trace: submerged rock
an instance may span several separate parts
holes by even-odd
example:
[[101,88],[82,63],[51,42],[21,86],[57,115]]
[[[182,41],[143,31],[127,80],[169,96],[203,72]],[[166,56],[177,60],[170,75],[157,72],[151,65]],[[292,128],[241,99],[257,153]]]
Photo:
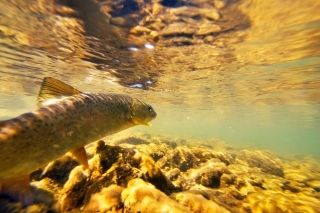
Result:
[[207,187],[214,188],[218,188],[220,185],[220,177],[221,177],[223,173],[227,172],[227,168],[225,164],[221,162],[210,161],[203,166],[202,166],[198,169],[193,169],[195,170],[188,172],[190,173],[190,177],[194,179],[196,183],[200,184]]
[[219,206],[219,205],[212,201],[207,199],[200,195],[196,195],[192,193],[188,192],[183,192],[175,194],[172,197],[178,202],[183,205],[188,207],[194,213],[210,213],[215,212],[224,213],[228,213],[231,211],[229,211],[223,207]]
[[[241,212],[318,212],[320,204],[319,179],[319,167],[315,161],[306,161],[302,164],[295,160],[281,159],[269,152],[242,150],[237,153],[236,148],[224,148],[231,146],[225,144],[221,146],[222,142],[207,145],[202,142],[172,139],[155,138],[149,135],[129,136],[115,139],[112,143],[120,146],[111,146],[100,140],[95,146],[88,146],[88,151],[92,157],[89,162],[90,169],[86,170],[79,166],[67,155],[53,162],[47,167],[45,175],[38,177],[41,171],[34,172],[32,183],[36,197],[36,202],[24,208],[20,203],[14,203],[0,196],[0,212],[117,212],[147,213],[152,212],[202,212]],[[285,175],[280,175],[279,168]]]
[[196,33],[196,35],[206,35],[214,33],[217,33],[221,31],[221,27],[217,25],[210,23],[206,23],[208,22],[204,23],[199,26],[199,30]]
[[261,192],[254,193],[248,196],[248,199],[252,212],[275,212],[280,213],[295,212],[314,213],[319,212],[320,200],[312,197],[306,196],[302,194],[298,195],[290,193],[284,193],[276,192],[268,190],[260,191]]
[[119,186],[113,184],[108,187],[102,188],[103,189],[99,192],[92,195],[89,202],[85,206],[83,210],[85,212],[117,212],[119,209],[120,213],[123,207],[121,199],[121,194],[123,190],[123,188]]
[[223,153],[210,150],[202,148],[198,148],[194,147],[195,148],[182,147],[178,147],[176,148],[168,151],[165,156],[157,161],[157,164],[162,168],[168,167],[173,168],[177,168],[181,171],[184,172],[192,168],[196,168],[202,163],[206,162],[210,159],[217,159],[223,162],[228,166],[229,162]]
[[152,184],[145,182],[141,179],[134,179],[129,182],[128,187],[122,191],[122,198],[124,205],[124,211],[127,212],[158,212],[169,213],[173,212],[178,213],[189,213],[193,212],[183,205],[180,204],[171,199],[164,193],[155,188]]
[[263,172],[271,174],[282,177],[284,176],[284,173],[282,168],[279,164],[280,159],[268,152],[256,151],[243,150],[237,155],[236,159],[245,162],[248,166],[252,167],[256,167],[260,168]]
[[160,31],[160,35],[165,36],[176,35],[180,35],[184,34],[187,35],[191,35],[197,32],[198,29],[197,26],[189,24],[182,22],[175,22],[171,24],[170,24],[164,28]]

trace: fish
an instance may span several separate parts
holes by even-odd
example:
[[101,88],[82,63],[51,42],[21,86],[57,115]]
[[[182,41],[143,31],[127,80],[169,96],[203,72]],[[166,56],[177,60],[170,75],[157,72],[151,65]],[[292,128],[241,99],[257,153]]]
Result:
[[88,168],[88,161],[84,146],[92,142],[134,126],[139,125],[150,125],[149,122],[156,118],[157,114],[152,106],[138,99],[125,94],[107,93],[98,93],[82,92],[65,83],[51,77],[45,77],[42,83],[37,102],[38,108],[31,112],[25,113],[17,117],[4,121],[0,121],[0,194],[11,194],[13,199],[22,201],[25,204],[33,201],[25,197],[28,193],[29,177],[30,173],[42,167],[69,152],[73,155],[84,168]]

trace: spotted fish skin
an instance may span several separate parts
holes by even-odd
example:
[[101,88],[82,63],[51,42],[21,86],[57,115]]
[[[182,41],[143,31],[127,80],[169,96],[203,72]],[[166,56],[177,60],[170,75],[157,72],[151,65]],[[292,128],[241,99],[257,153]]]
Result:
[[146,124],[155,118],[157,114],[150,105],[130,96],[110,93],[103,94],[99,93],[82,93],[62,98],[54,103],[42,106],[32,112],[26,113],[12,119],[4,121],[0,121],[0,181],[28,174],[61,156],[73,149],[84,146],[89,143],[133,126],[140,124]]

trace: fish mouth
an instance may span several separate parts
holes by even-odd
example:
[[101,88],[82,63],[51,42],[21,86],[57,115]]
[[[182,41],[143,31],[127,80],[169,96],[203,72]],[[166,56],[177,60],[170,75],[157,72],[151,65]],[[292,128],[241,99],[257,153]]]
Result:
[[153,112],[150,116],[143,124],[143,125],[152,126],[149,122],[153,120],[157,117],[157,113],[155,112]]
[[153,119],[157,117],[157,113],[155,112],[151,112],[153,113],[149,116]]

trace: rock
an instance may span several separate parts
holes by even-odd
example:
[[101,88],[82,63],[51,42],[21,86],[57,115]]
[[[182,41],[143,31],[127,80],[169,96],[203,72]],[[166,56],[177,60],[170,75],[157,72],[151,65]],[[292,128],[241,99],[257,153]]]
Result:
[[149,27],[149,28],[156,31],[157,33],[158,35],[159,33],[157,31],[159,31],[165,27],[167,25],[165,24],[160,21],[161,22],[155,22],[147,26]]
[[151,23],[157,22],[161,23],[162,21],[160,18],[152,16],[147,16],[144,20],[144,25]]
[[74,169],[70,173],[68,181],[65,184],[62,191],[61,200],[61,208],[62,212],[69,211],[73,210],[71,209],[79,208],[82,204],[85,197],[86,189],[85,184],[86,186],[87,180],[87,176],[83,173],[82,168],[83,167],[79,166]]
[[220,26],[213,24],[209,22],[205,22],[207,23],[204,23],[199,26],[199,30],[196,33],[196,35],[206,35],[214,33],[217,33],[221,31],[221,30]]
[[192,25],[182,22],[175,22],[171,24],[170,24],[164,28],[160,31],[160,35],[164,36],[177,35],[185,34],[186,35],[191,35],[197,32],[198,29],[197,26]]
[[279,162],[281,160],[274,156],[267,156],[270,154],[260,151],[253,151],[243,150],[237,155],[236,160],[241,160],[246,162],[248,166],[252,167],[256,167],[260,168],[263,172],[271,174],[282,177],[284,177],[284,173],[281,166],[277,163],[277,158]]
[[294,193],[287,193],[277,192],[269,190],[262,191],[250,194],[247,198],[250,206],[251,212],[275,212],[279,213],[296,212],[307,212],[314,213],[319,212],[320,200],[313,197],[306,196],[302,194],[298,196]]
[[143,149],[145,152],[145,153],[152,157],[154,161],[157,161],[163,157],[169,152],[170,148],[166,143],[154,144],[156,143],[151,143],[147,145],[144,145],[136,146],[137,149],[142,151]]
[[207,8],[201,8],[201,10],[200,11],[203,16],[210,19],[217,20],[220,18],[220,14],[219,13],[216,9],[212,8],[213,9]]
[[193,212],[186,207],[178,203],[171,199],[165,194],[157,189],[151,184],[146,182],[141,179],[132,179],[128,184],[128,188],[124,189],[121,195],[124,206],[124,212],[139,212],[143,213],[152,212],[159,212],[168,213],[172,212],[179,213],[189,213]]
[[209,161],[209,162],[202,166],[198,169],[195,169],[191,170],[189,175],[193,180],[194,178],[195,182],[204,186],[212,188],[218,188],[220,185],[220,177],[221,177],[223,173],[227,172],[227,168],[225,164],[221,162],[213,161]]
[[220,180],[220,186],[222,187],[226,187],[234,183],[235,179],[235,176],[231,174],[227,174],[225,173],[221,175]]
[[[210,200],[214,201],[216,203],[220,206],[222,206],[229,210],[231,212],[242,212],[238,210],[241,209],[242,209],[243,203],[244,205],[243,198],[245,198],[241,195],[240,191],[239,193],[236,189],[229,188],[219,189],[211,189],[205,188],[207,189],[203,190],[208,195]],[[241,199],[236,199],[239,198]]]
[[31,205],[29,205],[26,209],[26,213],[39,213],[44,212],[39,205],[35,204]]
[[281,187],[283,190],[288,190],[294,193],[296,193],[301,191],[303,190],[292,181],[285,181]]
[[244,196],[236,189],[230,189],[228,194],[237,199],[238,200],[242,200],[246,197]]
[[251,179],[247,181],[253,186],[255,186],[260,187],[260,188],[265,190],[264,185],[263,187],[264,182],[265,181],[260,179],[258,180]]
[[108,187],[104,188],[99,192],[92,195],[89,202],[85,206],[83,210],[83,211],[88,212],[100,212],[117,211],[121,209],[122,209],[121,202],[121,194],[123,190],[123,188],[119,186],[115,185],[111,185]]
[[208,36],[207,36],[203,39],[205,43],[211,43],[215,41],[216,39],[214,36],[210,35]]
[[202,163],[206,162],[211,159],[216,159],[219,161],[224,162],[227,166],[229,163],[223,153],[201,148],[176,147],[175,149],[167,151],[165,156],[157,161],[157,164],[161,167],[159,168],[164,168],[168,166],[170,166],[170,168],[178,168],[181,172],[185,172],[191,168],[196,168]]
[[130,30],[129,32],[133,34],[138,34],[149,33],[152,31],[146,27],[140,26],[139,25],[135,27]]
[[215,212],[224,213],[228,213],[229,211],[223,207],[210,200],[208,200],[202,196],[200,195],[196,195],[192,193],[188,192],[179,192],[181,193],[177,193],[172,196],[178,202],[183,205],[188,207],[193,213],[210,213]]
[[214,4],[215,8],[220,9],[224,8],[227,4],[227,1],[229,0],[214,0]]
[[126,22],[125,18],[121,17],[115,17],[110,19],[110,24],[116,25],[119,26],[123,26],[127,23]]
[[80,164],[69,155],[65,155],[47,165],[42,173],[41,179],[42,178],[46,178],[46,177],[51,179],[60,185],[61,185],[65,184],[69,177],[70,172],[78,165]]
[[186,37],[172,37],[174,38],[167,39],[163,42],[166,46],[170,46],[174,45],[178,46],[185,45],[189,45],[194,43],[194,39]]
[[112,17],[110,20],[110,24],[122,27],[132,27],[136,25],[134,21],[133,21],[131,17],[127,16],[128,17]]
[[177,168],[175,168],[171,170],[166,173],[166,177],[167,177],[172,181],[176,179],[177,179],[180,174],[180,170]]
[[207,6],[208,2],[208,0],[188,0],[188,4],[190,4],[198,7],[202,7]]
[[256,192],[256,190],[249,182],[245,182],[245,186],[241,187],[239,191],[240,192],[242,196],[247,196],[249,194]]
[[181,20],[189,24],[197,26],[195,25],[198,25],[198,20],[192,19],[194,18],[187,17],[183,17]]
[[172,14],[179,16],[183,16],[190,17],[199,16],[200,14],[200,9],[196,7],[184,6],[183,7],[173,8],[170,9],[169,13]]
[[159,33],[156,31],[152,31],[151,30],[150,35],[152,39],[152,40],[157,41],[159,38]]
[[152,15],[154,15],[154,16],[158,14],[162,11],[163,7],[162,5],[158,3],[154,3],[152,6]]
[[155,163],[151,157],[141,152],[137,152],[134,156],[134,157],[137,161],[140,164],[138,168],[140,169],[142,179],[151,183],[157,187],[159,189],[164,192],[169,193],[173,187],[172,183],[165,177],[160,169]]
[[317,191],[315,192],[320,192],[320,180],[311,180],[313,181],[309,181],[306,183],[309,187],[313,188],[313,190]]
[[97,146],[96,154],[99,167],[96,168],[97,175],[103,174],[104,178],[98,181],[101,186],[103,180],[103,186],[108,186],[111,184],[116,184],[120,186],[125,187],[130,180],[138,177],[143,179],[155,185],[159,189],[165,192],[169,192],[173,186],[171,182],[167,179],[151,157],[144,153],[137,150],[131,149],[126,149],[116,146],[110,146],[103,143],[105,142],[100,141]]
[[318,162],[318,164],[311,160],[306,160],[308,161],[302,160],[302,163],[294,160],[295,161],[286,162],[284,166],[285,179],[289,180],[294,181],[301,183],[306,183],[306,185],[310,181],[316,180],[320,180],[320,167]]
[[[130,136],[123,138],[119,140],[117,140],[115,144],[120,144],[125,143],[137,145],[140,144],[149,144],[150,142],[146,139],[141,137],[133,136]],[[142,26],[141,28],[139,27],[141,30],[145,30],[144,29]],[[149,32],[150,32],[150,30],[146,30]]]

